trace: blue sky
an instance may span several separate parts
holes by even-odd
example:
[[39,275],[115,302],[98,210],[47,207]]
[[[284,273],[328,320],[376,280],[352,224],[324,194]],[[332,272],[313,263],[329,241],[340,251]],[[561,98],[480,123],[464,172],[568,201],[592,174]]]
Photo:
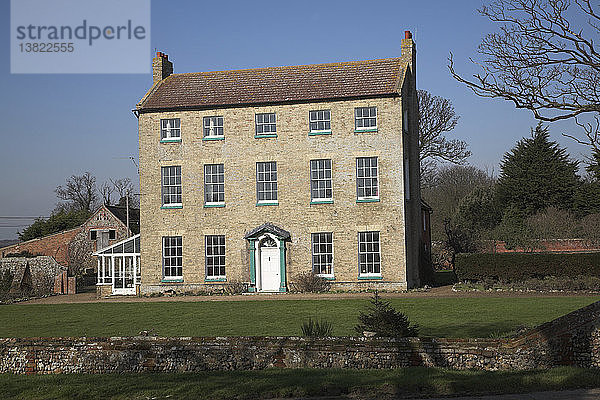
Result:
[[[290,2],[286,1],[214,2],[153,0],[151,12],[151,50],[148,55],[148,64],[155,49],[167,53],[174,64],[174,72],[187,72],[345,61],[399,56],[401,40],[405,30],[412,30],[417,47],[417,71],[418,87],[451,100],[461,118],[452,135],[468,142],[473,153],[470,162],[477,166],[498,172],[498,164],[504,153],[536,123],[529,112],[517,110],[505,101],[478,98],[451,77],[447,68],[448,52],[453,51],[457,69],[467,74],[476,71],[467,59],[474,55],[481,38],[496,27],[475,11],[482,3],[475,1],[314,1]],[[137,120],[130,111],[152,83],[151,74],[68,74],[10,75],[9,0],[0,2],[0,13],[5,30],[0,37],[0,53],[5,55],[0,67],[2,138],[0,149],[0,188],[0,216],[24,216],[49,215],[58,200],[52,191],[69,176],[89,171],[95,175],[100,183],[110,178],[129,177],[137,184],[137,171],[127,156],[137,156]],[[551,137],[567,147],[573,158],[581,159],[587,149],[561,136],[561,132],[577,132],[573,123],[565,122],[550,127]],[[15,224],[0,219],[0,238],[15,238],[17,228],[3,226]]]

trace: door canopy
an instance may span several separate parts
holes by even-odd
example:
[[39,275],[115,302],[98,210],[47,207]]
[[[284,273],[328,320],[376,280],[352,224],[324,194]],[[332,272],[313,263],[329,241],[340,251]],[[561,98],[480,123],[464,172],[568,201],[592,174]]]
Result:
[[276,237],[280,240],[285,241],[290,240],[291,236],[289,232],[271,223],[265,223],[255,228],[247,233],[244,237],[247,240],[255,240],[264,234],[268,233]]

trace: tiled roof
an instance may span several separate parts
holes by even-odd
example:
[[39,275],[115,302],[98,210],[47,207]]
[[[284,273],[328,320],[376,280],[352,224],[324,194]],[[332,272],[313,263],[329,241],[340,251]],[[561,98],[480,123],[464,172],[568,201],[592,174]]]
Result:
[[[133,234],[139,234],[140,209],[129,207],[129,227]],[[127,225],[127,211],[126,207],[116,206],[111,206],[107,205],[106,208],[117,218],[124,224]]]
[[138,110],[145,111],[164,109],[217,107],[222,106],[262,104],[269,104],[287,102],[310,101],[363,97],[372,97],[397,94],[404,67],[400,58],[295,66],[209,72],[174,74],[159,82],[142,102],[138,106]]

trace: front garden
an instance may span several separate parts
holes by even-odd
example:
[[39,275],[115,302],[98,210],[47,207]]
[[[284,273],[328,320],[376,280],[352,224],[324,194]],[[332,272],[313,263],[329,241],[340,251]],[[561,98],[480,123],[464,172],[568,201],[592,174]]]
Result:
[[[101,303],[44,305],[0,305],[0,337],[133,336],[144,330],[160,336],[301,336],[301,325],[310,318],[329,321],[333,326],[333,336],[356,336],[354,328],[358,321],[358,315],[369,303],[369,299],[286,300],[284,296],[271,300],[178,302]],[[463,298],[390,298],[391,305],[405,314],[411,322],[419,325],[419,336],[458,337],[498,337],[509,334],[525,326],[534,326],[553,319],[598,300],[600,296],[572,296],[564,297],[503,298],[499,297]]]

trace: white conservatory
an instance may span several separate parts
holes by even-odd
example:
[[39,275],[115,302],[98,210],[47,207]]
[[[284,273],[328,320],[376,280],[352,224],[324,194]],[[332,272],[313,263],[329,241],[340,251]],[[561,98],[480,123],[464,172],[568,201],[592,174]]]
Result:
[[141,274],[140,257],[140,235],[138,234],[93,253],[98,258],[97,279],[97,293],[98,297],[102,297],[110,295],[134,295],[139,294],[140,278]]

